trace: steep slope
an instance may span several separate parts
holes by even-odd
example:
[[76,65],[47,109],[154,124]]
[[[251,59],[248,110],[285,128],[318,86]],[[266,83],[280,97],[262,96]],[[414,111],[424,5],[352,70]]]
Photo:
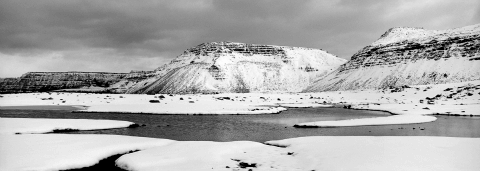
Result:
[[308,86],[314,78],[325,75],[344,63],[346,60],[338,58],[322,50],[306,48],[250,44],[230,42],[212,42],[198,45],[187,50],[169,63],[157,69],[156,72],[157,76],[138,83],[127,91],[127,93],[212,93],[235,92],[299,92]]
[[384,88],[393,86],[435,84],[480,80],[480,24],[460,28],[445,30],[426,30],[419,28],[391,28],[376,41],[370,45],[362,49],[351,57],[351,60],[339,67],[338,69],[324,77],[317,80],[312,86],[308,87],[305,91],[310,92],[340,90],[371,89]]

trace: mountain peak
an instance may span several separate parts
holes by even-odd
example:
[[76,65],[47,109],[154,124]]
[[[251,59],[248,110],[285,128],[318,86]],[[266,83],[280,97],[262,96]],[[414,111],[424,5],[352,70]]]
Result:
[[426,30],[422,27],[395,27],[388,29],[385,33],[381,35],[381,39],[382,38],[388,37],[392,35],[405,33],[412,32],[417,32]]
[[345,90],[385,88],[406,85],[438,84],[480,80],[480,59],[478,50],[480,47],[480,24],[445,30],[426,30],[421,28],[399,27],[390,29],[371,45],[364,48],[352,56],[350,60],[335,71],[319,80],[306,90],[307,91]]
[[372,46],[382,45],[386,45],[392,43],[401,42],[407,40],[409,41],[414,40],[421,40],[428,37],[434,38],[443,37],[454,37],[460,35],[467,35],[478,34],[480,31],[480,24],[471,25],[457,28],[442,30],[427,30],[421,27],[397,27],[391,28],[384,33],[379,39],[372,43]]
[[136,84],[137,86],[131,88],[127,93],[187,93],[210,92],[268,92],[272,91],[279,92],[299,92],[308,86],[314,79],[327,74],[347,61],[319,49],[270,45],[252,44],[224,41],[203,43],[188,49],[174,59],[169,63],[161,67],[156,70],[156,77]]
[[389,29],[383,34],[381,36],[378,40],[372,43],[372,45],[383,45],[391,43],[397,42],[414,38],[425,37],[433,34],[437,31],[431,30],[432,31],[423,29],[425,28],[417,27],[395,27]]

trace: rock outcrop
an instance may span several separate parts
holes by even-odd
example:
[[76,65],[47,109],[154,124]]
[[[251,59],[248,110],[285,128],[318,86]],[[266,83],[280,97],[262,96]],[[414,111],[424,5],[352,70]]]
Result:
[[262,45],[228,42],[212,42],[198,45],[187,50],[169,63],[157,69],[154,77],[149,78],[139,82],[129,88],[126,93],[214,93],[237,92],[297,92],[301,91],[309,85],[316,77],[320,77],[327,74],[335,69],[347,61],[321,50],[307,48],[266,45]]
[[341,66],[336,70],[328,75],[317,80],[312,86],[308,87],[305,91],[310,92],[340,90],[371,89],[375,89],[407,85],[415,85],[447,83],[480,80],[480,24],[460,28],[445,30],[427,30],[420,28],[391,28],[376,41],[370,45],[362,49],[351,57],[351,60]]
[[29,72],[18,78],[5,78],[0,80],[0,92],[3,93],[28,92],[45,91],[86,87],[94,86],[97,87],[107,87],[118,82],[123,79],[126,79],[129,73],[118,73],[96,72]]

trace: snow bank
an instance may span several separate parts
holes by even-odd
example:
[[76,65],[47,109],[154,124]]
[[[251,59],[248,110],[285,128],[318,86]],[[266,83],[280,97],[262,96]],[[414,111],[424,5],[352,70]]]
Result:
[[287,109],[280,107],[266,107],[248,106],[239,104],[238,106],[234,105],[226,105],[211,103],[209,104],[173,104],[169,105],[153,104],[112,105],[98,105],[92,106],[85,110],[79,110],[73,112],[104,112],[127,113],[135,113],[158,114],[276,114]]
[[298,103],[279,103],[278,105],[283,107],[294,108],[304,108],[321,107],[333,107],[333,105],[320,104]]
[[57,131],[82,130],[93,130],[104,129],[121,128],[128,127],[133,124],[133,122],[110,120],[103,120],[81,119],[51,119],[29,118],[0,118],[0,134],[8,134],[31,133],[45,133]]
[[322,121],[302,123],[296,124],[295,127],[335,127],[356,126],[365,126],[380,125],[403,124],[412,124],[417,123],[432,122],[436,120],[437,118],[433,116],[415,115],[393,115],[395,116],[381,117],[372,118],[352,119],[348,120],[326,121]]
[[0,135],[0,170],[4,171],[17,170],[34,170],[38,171],[55,170],[62,170],[86,167],[94,165],[103,159],[113,155],[125,153],[135,150],[140,150],[170,144],[172,140],[110,135],[76,135],[44,134],[40,135],[31,134],[27,135]]
[[[276,157],[281,153],[286,153],[283,149],[255,142],[241,141],[237,142],[178,142],[162,147],[154,148],[125,155],[121,156],[116,162],[119,167],[127,170],[146,171],[166,170],[175,171],[186,171],[193,170],[197,171],[208,170],[231,170],[240,169],[239,163],[244,162],[244,166],[250,165],[262,161],[270,161],[275,162],[274,158],[269,157]],[[255,167],[267,169],[267,167],[256,165]],[[279,167],[284,170],[288,170],[289,167]],[[258,168],[249,167],[256,171]]]
[[442,170],[448,171],[453,170],[478,170],[480,167],[478,160],[480,157],[480,138],[431,137],[408,136],[396,137],[372,137],[348,136],[342,137],[334,136],[332,137],[326,136],[320,137],[304,137],[275,141],[269,141],[268,144],[285,147],[286,150],[293,152],[292,160],[298,161],[298,168],[302,168],[302,170],[366,170],[370,171],[379,170],[420,170],[424,171],[431,170],[437,171]]
[[477,170],[480,166],[477,161],[480,156],[479,138],[420,137],[366,137],[354,136],[340,137],[336,136],[328,137],[304,137],[267,142],[268,145],[252,142],[177,142],[164,146],[152,148],[121,156],[116,162],[119,167],[128,170],[144,171],[163,170],[195,171],[228,170],[286,170],[290,171],[303,170],[423,170]]
[[396,114],[407,115],[460,115],[467,116],[480,116],[480,104],[469,104],[461,105],[455,104],[437,105],[415,104],[385,104],[377,105],[370,104],[366,105],[359,105],[352,107],[358,109],[375,110],[379,110],[388,111]]

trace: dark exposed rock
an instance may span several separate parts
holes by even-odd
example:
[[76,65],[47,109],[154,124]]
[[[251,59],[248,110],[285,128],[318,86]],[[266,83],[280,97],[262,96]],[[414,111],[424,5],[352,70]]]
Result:
[[255,163],[249,163],[243,162],[239,162],[238,166],[241,168],[253,167],[257,167],[257,164]]
[[149,100],[150,103],[160,103],[160,101],[158,100]]
[[128,128],[135,128],[140,127],[140,125],[136,123],[129,125]]
[[[65,89],[76,89],[84,87],[90,87],[90,86],[107,88],[112,85],[122,80],[133,79],[143,79],[147,77],[146,75],[151,73],[153,71],[133,71],[129,73],[119,73],[97,72],[81,72],[74,71],[70,72],[29,72],[18,78],[0,78],[0,93],[8,93],[31,92],[44,92]],[[86,92],[100,92],[104,91],[107,93],[113,93],[106,90],[84,90]],[[78,90],[78,92],[84,92],[82,90]]]

